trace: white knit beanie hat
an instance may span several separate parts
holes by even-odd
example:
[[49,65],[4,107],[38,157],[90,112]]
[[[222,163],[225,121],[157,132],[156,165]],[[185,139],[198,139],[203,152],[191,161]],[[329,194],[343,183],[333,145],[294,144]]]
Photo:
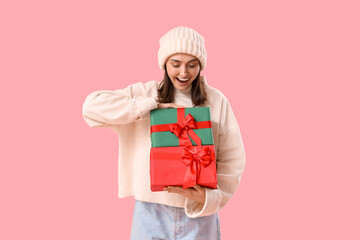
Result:
[[170,56],[176,53],[186,53],[194,56],[198,58],[201,64],[201,72],[206,66],[207,53],[205,47],[205,41],[204,37],[194,30],[190,28],[183,26],[179,26],[172,29],[162,36],[159,41],[160,45],[158,52],[158,61],[160,69],[165,70],[164,66],[169,56]]

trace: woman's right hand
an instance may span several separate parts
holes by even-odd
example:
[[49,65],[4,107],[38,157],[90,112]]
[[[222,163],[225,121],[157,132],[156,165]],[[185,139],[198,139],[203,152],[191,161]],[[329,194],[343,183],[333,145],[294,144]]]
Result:
[[175,104],[173,103],[159,103],[158,106],[159,109],[166,108],[185,108],[184,106]]

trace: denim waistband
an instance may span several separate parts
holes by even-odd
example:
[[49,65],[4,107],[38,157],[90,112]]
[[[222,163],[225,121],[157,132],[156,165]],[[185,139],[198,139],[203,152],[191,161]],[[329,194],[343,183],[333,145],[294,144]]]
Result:
[[136,200],[134,209],[132,226],[131,231],[131,240],[161,239],[172,240],[186,239],[199,240],[205,239],[208,240],[217,240],[221,239],[219,217],[218,213],[212,215],[195,218],[191,218],[186,215],[185,208],[169,206],[164,204],[147,202],[138,200]]

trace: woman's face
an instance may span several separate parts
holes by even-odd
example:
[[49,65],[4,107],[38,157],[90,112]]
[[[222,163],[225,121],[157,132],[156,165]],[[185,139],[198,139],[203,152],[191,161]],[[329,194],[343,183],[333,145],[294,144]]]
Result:
[[191,55],[182,53],[176,53],[178,54],[171,55],[168,59],[166,63],[166,67],[168,75],[172,82],[174,87],[179,90],[185,90],[191,87],[192,83],[200,72],[200,64],[199,60],[195,57]]

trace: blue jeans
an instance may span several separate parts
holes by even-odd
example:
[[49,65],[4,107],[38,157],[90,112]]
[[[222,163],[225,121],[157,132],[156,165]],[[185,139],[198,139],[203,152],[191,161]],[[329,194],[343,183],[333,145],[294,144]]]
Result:
[[212,215],[195,218],[189,218],[185,213],[184,208],[174,207],[162,204],[147,202],[136,200],[134,210],[131,231],[131,240],[208,240],[221,240],[219,214],[217,213]]

